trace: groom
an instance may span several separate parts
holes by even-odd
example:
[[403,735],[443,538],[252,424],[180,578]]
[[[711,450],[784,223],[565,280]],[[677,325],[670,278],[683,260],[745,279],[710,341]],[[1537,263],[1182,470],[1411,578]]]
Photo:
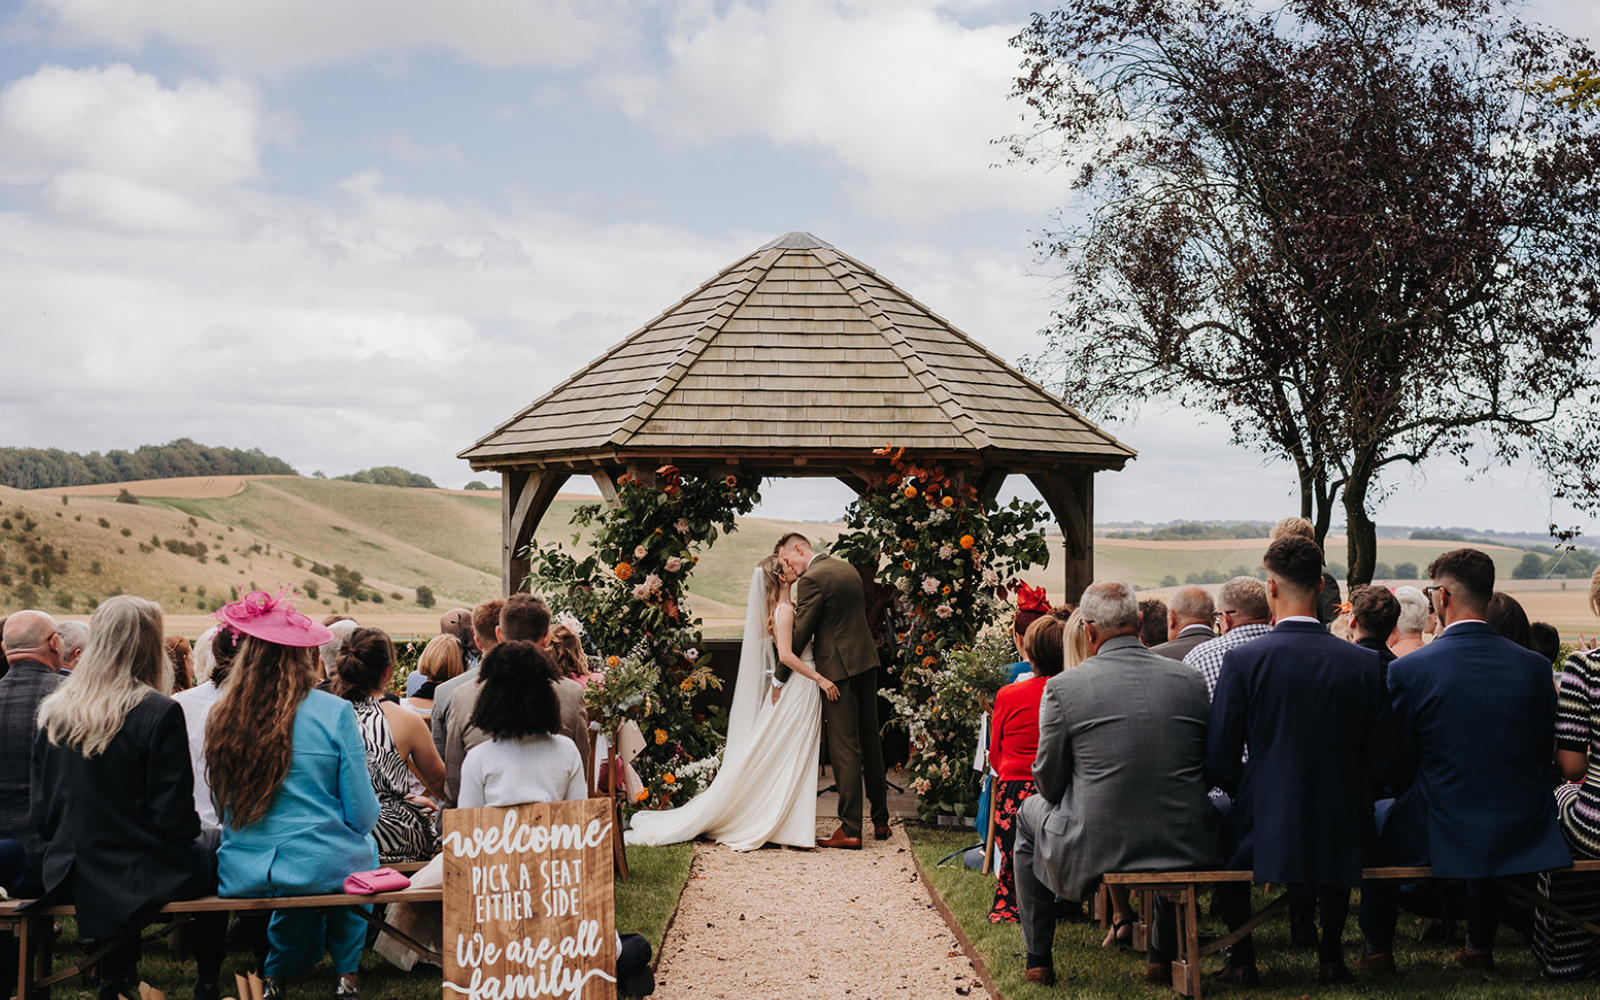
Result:
[[[855,569],[843,560],[815,553],[805,536],[792,532],[779,540],[773,552],[798,576],[792,649],[801,652],[815,639],[814,656],[817,672],[838,686],[840,693],[836,700],[822,699],[822,712],[838,795],[839,830],[817,846],[860,849],[863,776],[870,805],[875,839],[886,840],[889,834],[885,773],[877,713],[878,654],[866,618],[863,585]],[[790,669],[779,663],[772,684],[779,689],[790,675]]]

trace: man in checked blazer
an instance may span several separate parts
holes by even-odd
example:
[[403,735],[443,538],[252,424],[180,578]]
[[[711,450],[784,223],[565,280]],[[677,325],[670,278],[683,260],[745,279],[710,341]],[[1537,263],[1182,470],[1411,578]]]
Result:
[[[793,647],[798,653],[814,642],[813,655],[818,673],[838,686],[839,698],[821,702],[831,765],[838,790],[839,829],[818,846],[857,849],[861,846],[863,778],[877,841],[890,836],[885,773],[877,710],[879,656],[865,614],[865,596],[859,573],[843,560],[814,553],[806,537],[793,532],[780,539],[774,551],[797,575]],[[773,682],[778,687],[789,677],[789,669],[779,663]]]

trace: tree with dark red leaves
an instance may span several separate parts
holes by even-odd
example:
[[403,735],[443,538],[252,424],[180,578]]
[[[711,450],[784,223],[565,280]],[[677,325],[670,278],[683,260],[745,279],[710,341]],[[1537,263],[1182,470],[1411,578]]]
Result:
[[1012,42],[1024,55],[1012,95],[1025,103],[1029,132],[1004,139],[1014,163],[1066,166],[1075,196],[1035,248],[1061,270],[1061,302],[1046,333],[1051,351],[1031,363],[1074,403],[1097,413],[1118,413],[1156,395],[1227,418],[1237,443],[1291,458],[1298,472],[1302,510],[1324,539],[1337,505],[1347,516],[1351,583],[1370,580],[1377,542],[1370,508],[1383,499],[1396,471],[1435,455],[1491,465],[1529,458],[1548,474],[1553,494],[1586,510],[1600,509],[1600,364],[1593,330],[1600,315],[1600,116],[1550,98],[1535,85],[1597,65],[1587,44],[1517,20],[1501,4],[1467,0],[1310,0],[1267,11],[1249,0],[1076,0],[1038,16]]

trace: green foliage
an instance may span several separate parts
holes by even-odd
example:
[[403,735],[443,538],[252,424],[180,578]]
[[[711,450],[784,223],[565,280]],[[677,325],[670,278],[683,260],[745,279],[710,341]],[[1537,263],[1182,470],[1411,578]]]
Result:
[[138,505],[140,502],[138,498],[125,488],[119,490],[115,498],[115,502],[125,504]]
[[[683,475],[675,466],[663,466],[648,484],[628,475],[619,478],[615,506],[585,505],[575,509],[572,524],[593,531],[593,551],[580,561],[557,544],[530,545],[531,582],[557,612],[568,612],[584,624],[587,642],[603,656],[609,679],[589,688],[591,704],[608,725],[623,718],[637,722],[647,738],[647,749],[635,763],[652,807],[669,805],[675,795],[691,796],[699,785],[690,764],[714,756],[718,738],[709,718],[692,711],[692,699],[700,691],[721,685],[700,653],[702,646],[701,622],[683,603],[686,585],[701,550],[721,534],[736,530],[736,516],[750,512],[758,497],[759,477]],[[622,676],[612,681],[609,674],[626,667]]]
[[120,450],[82,454],[53,449],[0,448],[0,484],[22,489],[33,489],[192,476],[295,474],[294,467],[257,449],[244,450],[205,446],[184,437],[164,445],[144,445],[132,452]]
[[462,489],[472,491],[488,491],[493,489],[482,481],[474,480],[468,482]]
[[1559,75],[1547,80],[1537,81],[1531,85],[1531,89],[1554,95],[1556,102],[1569,108],[1593,111],[1600,110],[1600,69],[1584,68],[1569,74]]
[[1521,560],[1513,570],[1512,579],[1541,579],[1545,573],[1545,561],[1539,554],[1530,551],[1525,553]]
[[921,465],[885,448],[894,471],[851,503],[845,514],[846,531],[836,542],[832,551],[857,566],[875,567],[877,582],[896,591],[895,656],[890,670],[899,676],[899,689],[886,691],[907,730],[914,733],[906,769],[924,815],[946,806],[970,814],[976,793],[969,762],[962,759],[974,748],[979,715],[940,700],[955,697],[946,674],[955,669],[969,686],[980,669],[978,661],[952,659],[971,650],[984,627],[1000,618],[1007,594],[1021,569],[1048,563],[1048,546],[1038,526],[1046,520],[1043,502],[1013,502],[991,512],[978,501],[976,488],[955,480],[938,464]]
[[421,585],[416,588],[416,602],[419,607],[424,608],[431,608],[435,606],[436,602],[435,596],[431,588],[425,585]]
[[1413,540],[1428,540],[1465,542],[1469,540],[1467,536],[1457,532],[1432,529],[1418,529],[1411,532],[1408,537]]
[[344,481],[413,488],[436,488],[436,483],[428,477],[396,466],[378,466],[333,478]]
[[1265,522],[1243,522],[1221,523],[1177,522],[1147,530],[1123,530],[1106,533],[1106,538],[1163,541],[1229,540],[1267,538],[1272,526]]
[[1417,564],[1412,562],[1401,562],[1395,564],[1393,568],[1393,578],[1400,580],[1412,580],[1419,579],[1419,572]]

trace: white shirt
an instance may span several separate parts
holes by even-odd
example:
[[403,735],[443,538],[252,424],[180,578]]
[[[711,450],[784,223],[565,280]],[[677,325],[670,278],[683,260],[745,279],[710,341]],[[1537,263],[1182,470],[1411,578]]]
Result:
[[184,715],[194,780],[193,794],[195,808],[204,829],[220,828],[220,822],[214,806],[205,759],[205,728],[211,710],[220,697],[220,692],[213,681],[209,681],[176,694],[173,699],[181,706]]
[[1447,631],[1455,626],[1466,623],[1487,624],[1484,619],[1470,618],[1463,618],[1446,625],[1443,631]]
[[1303,622],[1318,625],[1322,624],[1319,619],[1311,616],[1299,615],[1292,615],[1277,619],[1276,624],[1281,624],[1287,622]]
[[586,798],[587,790],[581,757],[574,742],[563,734],[533,736],[522,740],[490,740],[471,748],[463,760],[457,805],[462,808],[486,806],[512,806],[527,803],[560,801]]

